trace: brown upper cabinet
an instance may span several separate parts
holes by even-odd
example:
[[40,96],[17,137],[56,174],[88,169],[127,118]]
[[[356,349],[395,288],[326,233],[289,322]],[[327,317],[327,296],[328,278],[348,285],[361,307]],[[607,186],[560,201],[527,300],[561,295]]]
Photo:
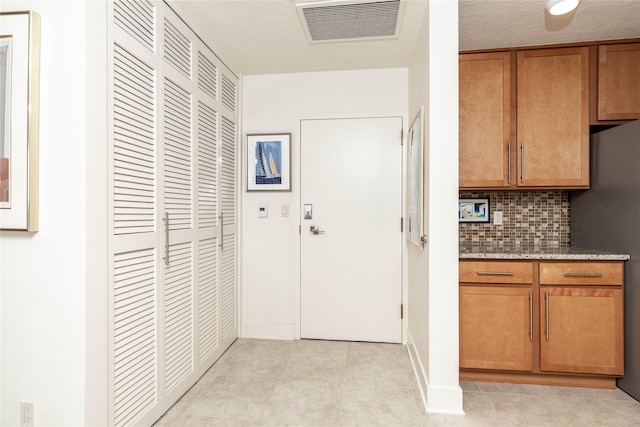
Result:
[[493,187],[500,188],[509,187],[512,181],[509,156],[511,127],[511,54],[507,52],[467,54],[460,55],[459,68],[459,136],[460,140],[459,157],[459,187],[464,188]]
[[459,186],[466,189],[536,189],[551,188],[566,189],[589,188],[589,51],[587,47],[568,48],[525,50],[514,52],[475,53],[460,55],[459,126]]
[[599,45],[598,50],[597,104],[597,117],[598,121],[640,119],[640,43],[630,43],[626,44],[619,44]]
[[588,188],[589,182],[589,77],[588,48],[572,48],[529,50],[517,52],[517,131],[519,148],[518,165],[518,186],[536,187]]

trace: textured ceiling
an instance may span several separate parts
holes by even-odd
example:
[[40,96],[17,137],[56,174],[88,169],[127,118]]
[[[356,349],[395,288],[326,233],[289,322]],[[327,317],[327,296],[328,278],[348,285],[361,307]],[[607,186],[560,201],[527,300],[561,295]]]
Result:
[[[407,67],[410,62],[421,25],[426,13],[428,0],[406,0],[400,19],[401,30],[398,38],[393,40],[361,41],[314,44],[308,44],[296,10],[296,0],[166,0],[170,5],[184,18],[201,37],[235,72],[243,74],[259,74],[359,69]],[[640,0],[583,0],[575,12],[563,17],[552,17],[545,14],[545,0],[459,0],[459,50],[472,50],[611,39],[640,38]]]
[[552,16],[546,13],[544,6],[547,0],[461,0],[459,10],[459,42],[460,50],[469,50],[579,42],[584,41],[608,40],[640,37],[640,0],[582,0],[577,9],[564,16]]

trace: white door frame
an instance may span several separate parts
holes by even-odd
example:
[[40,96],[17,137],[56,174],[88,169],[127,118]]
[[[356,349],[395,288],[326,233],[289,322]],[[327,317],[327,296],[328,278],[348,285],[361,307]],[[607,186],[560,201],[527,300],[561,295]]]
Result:
[[[300,207],[301,203],[301,180],[300,167],[301,163],[300,148],[301,121],[306,120],[337,119],[351,119],[401,117],[404,132],[402,153],[403,163],[402,168],[403,172],[402,195],[402,215],[406,222],[406,150],[406,137],[408,125],[408,116],[406,111],[390,111],[392,112],[368,113],[359,114],[351,113],[319,114],[304,115],[296,117],[295,129],[293,137],[292,152],[292,182],[294,194],[294,202],[295,206],[291,213],[297,215],[298,221],[301,217]],[[295,339],[299,340],[301,336],[301,235],[297,232],[295,246]],[[407,344],[408,317],[407,313],[408,305],[408,268],[406,239],[403,234],[402,255],[402,303],[404,307],[404,316],[402,320],[402,344]],[[299,226],[303,225],[298,222]]]

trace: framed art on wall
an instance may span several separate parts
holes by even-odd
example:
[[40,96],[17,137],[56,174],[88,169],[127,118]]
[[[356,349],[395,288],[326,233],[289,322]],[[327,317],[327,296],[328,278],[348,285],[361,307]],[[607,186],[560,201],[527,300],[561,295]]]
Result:
[[290,174],[291,166],[290,162],[291,144],[291,133],[281,133],[277,134],[247,134],[246,159],[247,157],[247,191],[291,191],[291,185]]
[[470,223],[474,222],[479,223],[488,223],[490,218],[490,198],[472,198],[470,199],[459,199],[459,222],[466,223]]
[[40,17],[37,13],[29,11],[0,13],[0,230],[18,230],[34,232],[38,230],[38,148],[39,76]]

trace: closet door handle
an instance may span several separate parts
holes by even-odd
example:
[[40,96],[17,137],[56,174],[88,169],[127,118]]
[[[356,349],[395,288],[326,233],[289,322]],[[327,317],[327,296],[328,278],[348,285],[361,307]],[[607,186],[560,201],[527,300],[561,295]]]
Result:
[[224,225],[223,212],[221,212],[219,217],[220,223],[220,233],[219,246],[221,251],[224,251],[223,241],[224,239]]
[[545,335],[546,341],[549,341],[549,293],[545,291]]
[[531,292],[529,295],[529,333],[530,341],[533,341],[533,295]]
[[165,260],[165,265],[168,267],[170,263],[169,252],[169,235],[170,237],[169,230],[169,213],[167,210],[163,219],[165,224],[165,255],[163,258],[164,262]]

